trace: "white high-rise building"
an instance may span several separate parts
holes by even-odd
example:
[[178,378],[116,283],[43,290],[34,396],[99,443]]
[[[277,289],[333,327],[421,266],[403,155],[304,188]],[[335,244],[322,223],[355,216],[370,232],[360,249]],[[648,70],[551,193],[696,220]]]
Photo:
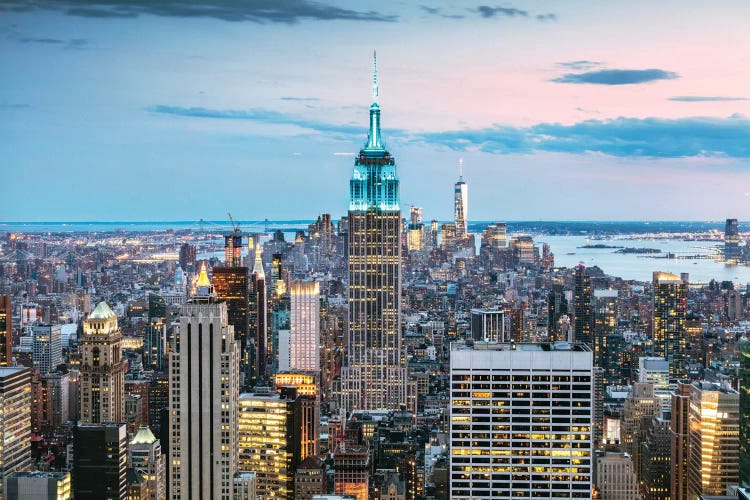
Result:
[[543,497],[592,498],[593,355],[588,345],[567,343],[515,344],[476,342],[472,345],[454,344],[451,351],[450,364],[451,385],[450,460],[451,499],[501,499]]
[[39,325],[33,327],[33,348],[32,355],[33,367],[39,369],[41,374],[46,374],[55,370],[58,365],[62,363],[61,325]]
[[232,498],[238,457],[238,437],[237,428],[239,387],[239,342],[235,339],[233,327],[228,324],[227,308],[225,302],[217,302],[204,267],[200,273],[193,298],[181,307],[179,323],[176,327],[170,357],[169,388],[170,411],[171,461],[169,469],[170,495],[173,499],[194,500],[209,498]]
[[320,372],[320,290],[318,282],[292,282],[290,292],[291,300],[290,323],[290,351],[289,369],[295,371]]
[[454,195],[454,211],[456,230],[456,240],[462,240],[467,236],[468,232],[468,186],[463,180],[462,172],[463,168],[463,161],[461,158],[460,163],[460,176],[459,181],[455,184]]
[[596,457],[596,485],[599,491],[600,498],[610,500],[639,500],[641,497],[639,490],[639,486],[631,457],[627,453],[607,452]]

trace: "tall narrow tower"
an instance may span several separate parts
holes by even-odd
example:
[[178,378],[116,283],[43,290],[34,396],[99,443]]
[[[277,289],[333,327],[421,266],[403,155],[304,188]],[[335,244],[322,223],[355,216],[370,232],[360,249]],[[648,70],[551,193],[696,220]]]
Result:
[[686,345],[685,331],[687,292],[687,285],[680,276],[661,272],[653,272],[653,279],[652,335],[653,339],[654,354],[667,360],[670,364],[669,372],[671,378],[680,379],[686,377],[685,357]]
[[170,453],[169,479],[171,497],[187,500],[233,498],[233,480],[238,461],[237,430],[239,387],[239,365],[240,347],[228,318],[226,303],[218,301],[203,265],[193,298],[182,306],[170,353],[169,391],[170,411],[169,417]]
[[373,79],[373,102],[370,108],[370,122],[368,138],[355,161],[350,187],[348,246],[349,283],[348,292],[349,317],[347,350],[342,375],[342,403],[346,410],[397,409],[406,403],[404,354],[401,345],[401,247],[400,243],[401,223],[401,212],[399,204],[399,181],[396,170],[395,160],[387,150],[381,136],[376,70]]
[[462,171],[463,173],[463,159],[459,159],[459,181],[455,183],[454,196],[454,210],[456,229],[456,239],[459,241],[463,240],[468,234],[468,186],[463,180]]
[[117,316],[105,302],[100,302],[84,323],[81,349],[82,353],[80,393],[81,397],[81,422],[87,424],[100,424],[124,421],[124,383],[125,367],[122,357],[122,335],[118,325]]

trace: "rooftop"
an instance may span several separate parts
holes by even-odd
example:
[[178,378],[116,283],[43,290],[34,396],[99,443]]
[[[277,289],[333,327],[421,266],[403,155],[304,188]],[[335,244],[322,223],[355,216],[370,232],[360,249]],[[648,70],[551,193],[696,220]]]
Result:
[[516,350],[517,351],[546,351],[544,352],[556,351],[591,352],[590,347],[582,343],[555,342],[527,343],[502,343],[486,341],[476,341],[472,343],[458,342],[452,343],[452,350],[483,350],[506,351]]
[[89,317],[89,319],[107,319],[111,318],[116,317],[115,313],[111,309],[106,302],[103,301],[98,303],[96,307],[92,312]]

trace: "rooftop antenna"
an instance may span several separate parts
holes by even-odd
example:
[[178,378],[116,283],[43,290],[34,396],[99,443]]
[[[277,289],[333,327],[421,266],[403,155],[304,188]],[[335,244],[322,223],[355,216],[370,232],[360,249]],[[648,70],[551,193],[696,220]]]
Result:
[[373,102],[377,102],[378,98],[378,94],[377,73],[377,62],[376,51],[373,51],[373,85],[372,89],[373,95]]
[[460,158],[459,161],[459,170],[460,176],[459,181],[462,181],[463,163],[463,158]]

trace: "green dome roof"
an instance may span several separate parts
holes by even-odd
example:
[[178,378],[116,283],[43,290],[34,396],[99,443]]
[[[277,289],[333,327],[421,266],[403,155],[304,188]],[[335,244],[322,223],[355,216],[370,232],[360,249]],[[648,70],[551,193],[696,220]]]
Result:
[[96,307],[92,312],[89,317],[89,319],[107,319],[111,318],[116,317],[115,313],[111,309],[106,302],[102,301]]

